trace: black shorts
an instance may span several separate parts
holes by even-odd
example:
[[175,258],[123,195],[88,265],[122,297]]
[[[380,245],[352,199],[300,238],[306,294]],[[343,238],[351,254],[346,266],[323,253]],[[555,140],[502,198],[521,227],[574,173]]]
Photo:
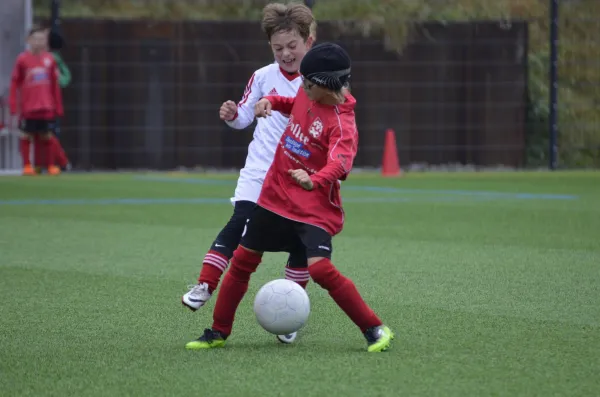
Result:
[[308,258],[319,257],[332,258],[332,237],[324,230],[315,226],[291,220],[278,215],[259,206],[256,206],[246,224],[240,244],[244,247],[258,252],[289,252],[292,257],[301,262],[297,264],[290,264],[290,267],[298,267],[303,260],[305,265]]
[[23,132],[30,133],[46,133],[51,132],[52,128],[53,120],[28,119],[21,120],[20,128]]
[[56,119],[49,122],[49,130],[53,132],[55,136],[59,137],[61,131],[60,120],[61,119],[57,118]]

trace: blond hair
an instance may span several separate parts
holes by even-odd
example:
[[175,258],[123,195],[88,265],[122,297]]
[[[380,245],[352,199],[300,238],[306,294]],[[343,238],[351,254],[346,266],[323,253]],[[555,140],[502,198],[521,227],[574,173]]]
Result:
[[317,39],[317,23],[314,19],[310,26],[310,36],[315,42]]

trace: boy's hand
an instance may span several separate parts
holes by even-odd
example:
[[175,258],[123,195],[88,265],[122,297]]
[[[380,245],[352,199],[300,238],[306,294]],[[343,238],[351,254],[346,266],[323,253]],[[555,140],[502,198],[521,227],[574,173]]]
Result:
[[255,108],[255,116],[258,117],[264,117],[271,116],[272,105],[268,99],[263,98],[256,103]]
[[234,118],[237,112],[237,106],[234,101],[228,100],[222,104],[219,113],[220,119],[224,121],[232,121]]
[[314,185],[310,177],[306,171],[302,169],[291,170],[291,169],[287,171],[297,183],[303,188],[308,191],[314,190],[313,189]]

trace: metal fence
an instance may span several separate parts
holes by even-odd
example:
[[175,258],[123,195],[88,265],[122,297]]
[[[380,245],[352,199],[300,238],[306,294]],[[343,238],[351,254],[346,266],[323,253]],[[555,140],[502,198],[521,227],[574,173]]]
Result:
[[[73,73],[73,84],[64,91],[66,112],[62,140],[75,166],[85,169],[202,167],[237,168],[242,166],[253,130],[233,131],[218,119],[218,109],[222,101],[229,99],[238,101],[251,73],[274,59],[256,22],[162,22],[87,20],[63,20],[62,27],[69,44],[63,54]],[[519,167],[524,164],[527,108],[527,23],[519,22],[509,25],[493,22],[447,24],[427,23],[420,26],[401,55],[386,50],[382,39],[339,34],[335,24],[321,23],[319,29],[319,41],[332,40],[346,46],[353,59],[353,92],[358,99],[357,120],[361,137],[356,166],[380,166],[385,130],[392,127],[396,132],[401,163],[499,165]]]
[[[379,166],[385,129],[395,129],[402,166],[417,163],[440,164],[456,163],[489,166],[500,164],[517,167],[600,167],[600,47],[597,36],[600,20],[594,13],[599,8],[595,0],[564,1],[548,0],[548,7],[526,21],[478,22],[445,24],[429,23],[419,25],[401,55],[386,50],[382,37],[342,35],[336,24],[320,23],[319,40],[335,40],[346,46],[354,59],[353,90],[359,101],[357,115],[361,138],[357,166]],[[63,54],[74,74],[74,83],[64,91],[67,113],[61,138],[75,166],[83,169],[110,168],[241,167],[252,131],[230,131],[216,116],[219,104],[226,99],[238,100],[251,72],[273,59],[256,22],[173,22],[70,20],[62,22],[69,46]],[[25,28],[30,20],[28,0],[5,0],[0,11],[0,112],[4,110],[12,61],[23,47]],[[20,166],[16,136],[0,128],[0,171]]]

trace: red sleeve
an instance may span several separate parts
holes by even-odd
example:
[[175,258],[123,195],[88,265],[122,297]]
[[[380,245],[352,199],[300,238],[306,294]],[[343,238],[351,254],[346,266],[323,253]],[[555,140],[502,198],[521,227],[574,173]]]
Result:
[[55,105],[55,113],[57,117],[62,117],[64,114],[62,98],[61,88],[59,83],[58,68],[54,68],[54,73],[52,73],[52,79],[53,93]]
[[9,103],[10,111],[11,115],[15,115],[18,111],[17,107],[18,99],[18,92],[21,87],[24,78],[23,73],[22,62],[22,58],[19,56],[16,61],[14,67],[12,74],[9,98]]
[[283,114],[287,115],[291,114],[295,99],[295,97],[270,96],[266,96],[263,98],[268,99],[272,106],[272,110],[277,111]]
[[340,124],[334,128],[329,137],[329,147],[327,165],[318,172],[312,175],[311,179],[316,187],[321,187],[335,182],[338,180],[345,180],[352,168],[353,162],[356,156],[358,143],[358,134],[353,116],[345,119],[340,119]]

